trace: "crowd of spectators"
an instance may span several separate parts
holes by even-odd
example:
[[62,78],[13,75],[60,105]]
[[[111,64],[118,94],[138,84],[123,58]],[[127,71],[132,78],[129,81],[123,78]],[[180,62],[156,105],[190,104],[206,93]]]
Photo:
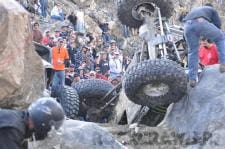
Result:
[[[86,32],[83,25],[85,20],[84,19],[82,12],[78,13],[72,12],[68,15],[64,14],[59,4],[55,4],[50,14],[50,18],[59,21],[63,21],[66,19],[71,23],[64,25],[62,25],[60,29],[55,29],[54,31],[50,28],[44,31],[40,30],[40,25],[37,21],[33,25],[33,39],[34,41],[43,45],[49,47],[51,55],[51,61],[54,67],[55,67],[53,63],[55,61],[52,53],[57,53],[52,51],[54,50],[64,48],[67,50],[69,62],[65,67],[65,75],[59,75],[64,78],[65,84],[70,86],[78,82],[83,79],[100,79],[110,81],[113,85],[117,85],[121,82],[123,74],[130,62],[130,58],[123,55],[123,51],[118,48],[117,41],[112,38],[109,27],[107,22],[105,23],[99,23],[99,26],[102,31],[102,35],[98,35],[95,33]],[[41,8],[40,13],[41,17],[46,17],[47,14]],[[37,3],[40,4],[44,3],[46,4],[44,0],[41,0]],[[59,71],[54,68],[57,73]],[[43,7],[47,9],[47,6]]]

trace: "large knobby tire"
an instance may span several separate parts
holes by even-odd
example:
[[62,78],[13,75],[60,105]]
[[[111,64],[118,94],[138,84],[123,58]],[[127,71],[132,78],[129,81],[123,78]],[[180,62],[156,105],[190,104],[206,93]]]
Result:
[[121,0],[121,2],[119,2],[118,11],[118,17],[122,24],[126,25],[133,28],[138,28],[142,25],[144,20],[135,18],[133,15],[134,14],[133,11],[136,6],[142,5],[142,4],[147,6],[150,10],[154,9],[151,5],[151,3],[153,3],[160,8],[162,17],[167,17],[167,18],[171,17],[174,9],[173,1],[171,0]]
[[79,97],[75,89],[73,88],[68,86],[64,86],[61,91],[60,96],[57,98],[59,102],[62,106],[64,110],[67,117],[71,119],[77,119],[79,110]]
[[140,105],[152,107],[159,106],[166,106],[172,103],[179,101],[186,94],[187,90],[187,77],[183,68],[175,62],[167,59],[158,59],[154,60],[147,60],[136,64],[129,68],[126,73],[123,85],[124,85],[125,92],[128,98],[135,103]]
[[[99,110],[101,106],[102,107],[112,98],[113,94],[108,98],[104,100],[101,100],[101,98],[105,96],[109,91],[113,89],[113,87],[111,83],[110,82],[98,79],[89,79],[85,80],[82,80],[74,85],[73,87],[77,92],[79,96],[80,100],[80,114],[81,116],[85,116],[87,113],[93,109],[97,109]],[[102,112],[94,118],[94,117],[89,118],[93,120],[89,120],[91,121],[100,122],[103,117],[107,117],[111,114],[112,110],[112,107],[109,106]],[[86,109],[84,105],[83,107],[83,103],[88,106],[88,109]]]
[[77,92],[81,100],[84,99],[92,99],[99,100],[109,92],[113,87],[111,83],[107,81],[98,79],[85,79],[87,80],[82,80],[74,85],[73,87]]

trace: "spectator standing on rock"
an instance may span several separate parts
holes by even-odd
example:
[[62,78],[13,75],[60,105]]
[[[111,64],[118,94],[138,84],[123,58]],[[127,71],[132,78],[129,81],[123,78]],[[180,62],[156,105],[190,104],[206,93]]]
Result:
[[104,75],[102,74],[100,68],[98,67],[97,66],[95,70],[96,72],[96,78],[99,79],[104,80],[108,80],[108,78]]
[[109,24],[107,23],[100,23],[99,26],[100,27],[102,31],[102,35],[103,43],[104,45],[110,43],[111,39],[111,36],[109,32],[110,31],[109,26]]
[[33,26],[33,41],[38,42],[36,43],[41,43],[43,37],[42,33],[39,28],[39,23],[35,22]]
[[67,18],[73,26],[74,30],[76,30],[77,21],[77,17],[74,12],[71,12],[71,13]]
[[220,67],[219,69],[221,73],[225,72],[225,36],[223,32],[221,30],[221,21],[217,12],[213,7],[207,6],[201,6],[203,7],[199,7],[195,8],[188,13],[183,20],[184,24],[184,30],[185,38],[187,42],[188,46],[188,57],[189,79],[189,83],[191,87],[195,87],[195,86],[197,82],[198,64],[198,60],[199,42],[201,36],[203,36],[208,39],[209,39],[214,42],[217,46],[219,54],[220,63]]
[[210,40],[203,37],[200,42],[199,56],[200,60],[200,64],[204,66],[216,64],[218,64],[219,60],[218,59],[218,54],[216,45],[210,41]]
[[90,51],[90,48],[86,46],[83,46],[81,52],[82,50],[82,61],[85,61],[87,65],[87,66],[89,69],[90,70],[94,70],[94,60],[92,55]]
[[109,61],[110,75],[111,78],[116,77],[119,75],[121,75],[122,71],[122,62],[119,57],[120,53],[118,52],[113,52],[113,56]]
[[38,15],[40,14],[40,5],[39,0],[34,0],[30,3],[31,7],[30,5],[32,11],[32,6],[34,8],[35,12],[34,13]]
[[65,80],[65,85],[70,86],[71,86],[72,83],[74,79],[73,77],[74,75],[74,65],[71,65],[70,68],[66,69]]
[[116,51],[121,53],[121,50],[118,48],[117,43],[115,40],[111,40],[110,45],[111,51]]
[[88,79],[89,78],[89,74],[90,70],[87,66],[86,61],[83,61],[78,69],[79,69],[80,78],[83,79]]
[[76,15],[77,17],[77,26],[76,31],[78,31],[80,33],[85,34],[85,23],[84,16],[84,12],[78,11]]
[[52,88],[52,96],[55,97],[58,95],[58,91],[64,86],[65,80],[65,67],[69,67],[69,57],[68,52],[66,48],[64,48],[64,40],[61,38],[58,39],[58,44],[57,46],[52,48],[52,60],[53,68],[55,72],[53,77]]
[[67,39],[67,38],[69,35],[68,31],[69,27],[67,25],[63,25],[61,28],[60,37],[64,38],[62,39]]
[[102,74],[104,75],[108,74],[109,70],[110,70],[109,65],[109,60],[107,58],[107,53],[103,53],[102,55],[101,53],[100,59],[99,66]]
[[75,59],[75,71],[78,72],[79,72],[79,67],[80,67],[82,63],[82,58],[83,60],[82,56],[82,52],[80,48],[77,48],[77,51],[74,57]]
[[0,148],[3,149],[27,149],[28,147],[27,142],[25,139],[31,138],[34,136],[36,140],[44,140],[47,136],[48,133],[51,129],[53,126],[55,129],[59,129],[63,123],[65,115],[63,109],[59,103],[55,100],[51,98],[41,98],[31,104],[27,110],[12,110],[0,109]]
[[45,18],[46,18],[47,14],[48,4],[48,0],[40,0],[41,10],[41,16]]
[[54,36],[53,37],[55,42],[57,42],[60,37],[60,31],[59,30],[55,30]]
[[76,36],[71,36],[67,45],[67,47],[69,55],[71,62],[71,63],[75,65],[75,56],[77,52],[76,43]]
[[56,20],[63,21],[64,21],[64,14],[59,4],[56,4],[53,8],[51,12],[51,18]]
[[123,57],[121,53],[123,52],[117,47],[117,44],[115,40],[111,40],[109,51],[109,59],[113,58],[112,57],[112,53],[115,52],[119,52],[120,54],[120,55],[119,57],[122,62],[123,58]]

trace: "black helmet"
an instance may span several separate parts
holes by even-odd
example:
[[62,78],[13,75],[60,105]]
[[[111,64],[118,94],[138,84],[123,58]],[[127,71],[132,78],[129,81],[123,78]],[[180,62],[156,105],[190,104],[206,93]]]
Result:
[[49,97],[45,97],[47,98],[41,98],[39,99],[35,102],[30,105],[28,109],[29,117],[30,117],[32,122],[33,122],[34,128],[33,132],[34,130],[35,137],[37,140],[41,140],[45,138],[50,130],[51,130],[52,126],[56,129],[58,129],[62,124],[64,120],[65,116],[63,109],[59,103],[54,99]]

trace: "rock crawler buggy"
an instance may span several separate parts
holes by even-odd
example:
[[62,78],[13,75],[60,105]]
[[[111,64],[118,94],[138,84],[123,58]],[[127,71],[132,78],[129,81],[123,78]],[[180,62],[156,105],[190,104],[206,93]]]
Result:
[[125,102],[122,104],[128,104],[126,111],[127,122],[132,123],[136,122],[146,124],[150,126],[155,126],[163,120],[167,107],[172,103],[179,101],[186,94],[187,88],[187,77],[184,70],[185,64],[183,63],[187,53],[186,46],[183,36],[183,32],[181,27],[173,25],[174,26],[169,25],[167,18],[168,18],[172,15],[173,7],[173,0],[122,0],[118,2],[118,17],[122,24],[135,28],[139,28],[139,35],[143,40],[142,49],[136,52],[129,67],[124,76],[123,89],[126,95],[131,102]]

